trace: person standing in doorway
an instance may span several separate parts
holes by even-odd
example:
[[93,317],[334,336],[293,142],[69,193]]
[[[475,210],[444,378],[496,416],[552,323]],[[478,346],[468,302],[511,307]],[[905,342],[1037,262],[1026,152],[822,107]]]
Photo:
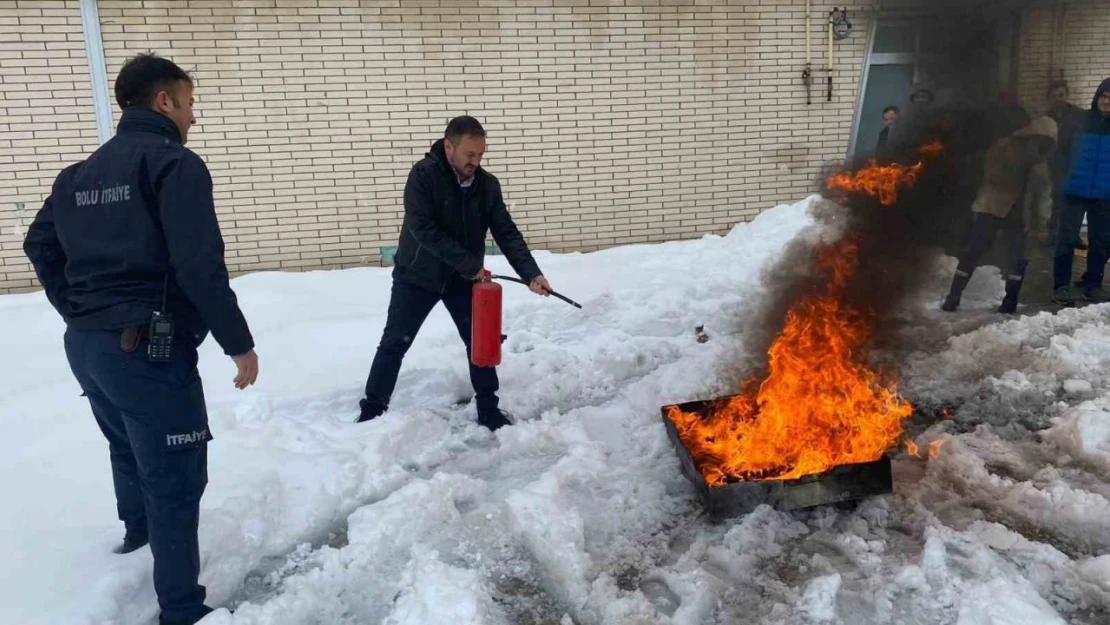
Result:
[[[518,275],[539,295],[550,296],[551,288],[504,204],[499,180],[479,165],[486,149],[486,134],[478,119],[463,115],[448,122],[443,138],[434,143],[427,155],[411,169],[404,191],[404,218],[395,260],[392,290],[384,331],[367,380],[357,422],[366,422],[379,416],[387,410],[404,357],[429,313],[441,301],[449,312],[470,357],[472,284],[491,275],[484,267],[485,242],[488,231]],[[511,423],[499,406],[496,368],[470,365],[470,377],[475,393],[478,422],[492,431]]]
[[900,111],[898,107],[893,105],[885,108],[882,114],[884,127],[879,136],[876,148],[880,153],[886,146],[888,142],[891,130],[898,118]]
[[1005,273],[1005,296],[998,309],[999,313],[1010,314],[1015,313],[1027,263],[1025,251],[1028,232],[1042,232],[1051,208],[1051,183],[1048,172],[1047,161],[1055,147],[1058,129],[1054,119],[1044,116],[993,144],[985,157],[984,178],[972,207],[974,218],[967,247],[961,255],[949,292],[940,308],[948,313],[958,309],[962,294],[983,255],[988,251],[1000,230],[1004,233],[1007,258]]
[[[1072,142],[1068,174],[1063,183],[1064,205],[1061,215],[1054,259],[1054,285],[1053,302],[1065,305],[1073,305],[1078,301],[1105,302],[1110,300],[1102,286],[1106,263],[1110,249],[1110,77],[1098,87],[1081,130],[1075,133]],[[1079,292],[1071,285],[1074,249],[1078,248],[1084,215],[1087,219],[1089,234],[1087,269]]]
[[253,339],[229,282],[223,242],[214,207],[212,179],[202,159],[183,146],[193,123],[193,80],[173,61],[144,53],[125,63],[115,83],[115,97],[123,112],[116,135],[85,160],[63,169],[25,237],[24,249],[50,302],[67,323],[64,344],[70,366],[108,443],[118,512],[127,532],[116,553],[130,553],[149,543],[154,560],[153,575],[163,625],[193,625],[212,610],[204,604],[206,590],[198,584],[200,565],[198,540],[199,504],[207,483],[207,444],[211,440],[201,379],[197,370],[198,346],[210,332],[239,369],[234,385],[241,390],[256,382],[258,368]]

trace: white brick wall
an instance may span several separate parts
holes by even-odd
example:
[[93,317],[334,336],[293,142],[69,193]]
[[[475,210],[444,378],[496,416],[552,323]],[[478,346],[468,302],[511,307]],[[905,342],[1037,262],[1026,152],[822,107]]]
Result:
[[[1099,84],[1110,75],[1110,3],[1103,0],[1083,0],[1066,4],[1067,11],[1063,14],[1062,27],[1056,39],[1055,65],[1069,83],[1072,102],[1083,109],[1087,109]],[[1030,114],[1041,114],[1047,109],[1046,95],[1048,83],[1058,75],[1049,76],[1052,57],[1053,8],[1040,8],[1024,12],[1023,18],[1020,86],[1023,103]]]
[[[380,249],[394,246],[402,216],[400,198],[406,173],[455,113],[480,116],[490,133],[487,167],[503,180],[511,210],[535,249],[588,251],[611,245],[668,240],[721,231],[777,203],[810,193],[822,167],[845,153],[855,105],[869,16],[862,4],[851,5],[855,34],[837,47],[834,102],[824,102],[823,69],[816,74],[814,104],[806,108],[800,74],[804,60],[803,0],[99,0],[110,80],[130,55],[147,49],[169,56],[196,73],[199,123],[189,144],[207,160],[216,179],[217,201],[232,271],[341,267],[380,262]],[[58,170],[96,147],[96,133],[77,0],[0,1],[0,235],[0,292],[37,287],[21,249],[22,235]],[[1086,106],[1096,84],[1110,72],[1105,33],[1110,31],[1110,5],[1090,0],[1070,5],[1057,53],[1078,105]],[[1024,14],[1020,91],[1031,114],[1043,111],[1052,10],[1035,9]],[[814,1],[814,66],[825,66],[824,19],[832,5]]]
[[58,171],[96,147],[97,139],[78,0],[50,1],[8,0],[0,3],[0,291],[37,289],[37,282],[22,250],[23,234],[41,205]]
[[[813,105],[806,109],[800,76],[804,60],[804,1],[605,0],[187,0],[99,0],[110,78],[130,54],[149,49],[170,57],[197,74],[198,124],[189,142],[211,165],[232,271],[337,267],[380,262],[379,249],[396,245],[405,175],[454,114],[469,113],[481,118],[490,134],[487,167],[503,180],[510,208],[534,249],[591,250],[618,244],[678,239],[722,231],[779,202],[793,200],[811,191],[821,166],[846,152],[867,30],[865,14],[853,8],[857,34],[838,46],[834,102],[826,103],[820,72]],[[831,3],[814,2],[814,63],[823,68],[825,51],[823,24]],[[5,259],[9,287],[26,285],[32,276],[20,253]],[[74,2],[46,2],[68,10],[75,55],[81,55],[79,17]],[[90,101],[82,99],[85,124],[78,152],[95,145]],[[17,14],[24,20],[33,4],[21,1]],[[74,72],[84,78],[84,59],[76,58]],[[27,199],[39,201],[44,188],[37,186]],[[18,248],[9,233],[4,249]]]

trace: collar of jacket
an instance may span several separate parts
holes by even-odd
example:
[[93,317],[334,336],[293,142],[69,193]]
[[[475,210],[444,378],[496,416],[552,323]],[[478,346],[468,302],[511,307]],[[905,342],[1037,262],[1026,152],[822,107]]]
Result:
[[123,112],[117,128],[117,133],[140,132],[145,132],[159,135],[181,144],[180,132],[174,122],[168,117],[152,110],[141,107],[127,107]]

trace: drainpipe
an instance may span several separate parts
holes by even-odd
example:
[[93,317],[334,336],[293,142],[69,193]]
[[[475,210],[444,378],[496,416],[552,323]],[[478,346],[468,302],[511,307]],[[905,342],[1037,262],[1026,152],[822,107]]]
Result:
[[97,0],[80,0],[80,4],[84,39],[89,68],[98,139],[100,145],[106,143],[114,134],[103,43],[97,4]]
[[1052,27],[1049,50],[1049,81],[1053,80],[1055,74],[1056,62],[1055,58],[1056,54],[1057,39],[1059,27],[1059,8],[1056,2],[1052,2]]

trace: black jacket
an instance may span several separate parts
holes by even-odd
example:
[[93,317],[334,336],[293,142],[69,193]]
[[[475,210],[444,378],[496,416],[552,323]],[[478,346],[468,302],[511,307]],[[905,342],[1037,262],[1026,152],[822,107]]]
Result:
[[1086,111],[1066,102],[1063,106],[1050,110],[1047,114],[1058,123],[1058,137],[1057,146],[1050,160],[1050,170],[1054,184],[1058,184],[1066,178],[1069,169],[1074,136],[1082,131],[1087,121]]
[[520,278],[530,282],[541,273],[522,235],[511,218],[504,203],[499,180],[480,167],[475,174],[474,180],[469,188],[463,188],[447,160],[442,139],[435,143],[425,157],[411,169],[404,191],[404,220],[395,257],[394,277],[423,288],[441,293],[462,293],[471,287],[470,279],[483,268],[486,234],[491,231],[496,243]]
[[180,134],[172,120],[151,110],[130,107],[124,111],[116,135],[85,160],[63,169],[27,234],[24,248],[52,305],[72,328],[113,330],[143,325],[161,305],[168,275],[167,311],[174,318],[179,331],[190,334],[200,344],[209,331],[228,355],[240,355],[254,348],[253,339],[231,288],[224,258],[224,245],[214,207],[211,177],[202,159],[182,145]]

